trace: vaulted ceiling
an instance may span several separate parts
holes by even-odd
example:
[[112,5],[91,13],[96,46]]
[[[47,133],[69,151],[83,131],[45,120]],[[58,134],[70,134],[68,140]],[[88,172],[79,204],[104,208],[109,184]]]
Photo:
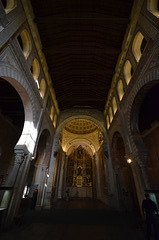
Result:
[[133,3],[133,0],[121,0],[60,0],[31,0],[31,2],[35,16],[34,22],[36,22],[39,32],[44,52],[47,62],[49,71],[60,110],[64,110],[74,107],[86,107],[95,108],[103,112],[105,105],[119,55],[121,52],[121,48],[125,33],[130,20],[130,16]]

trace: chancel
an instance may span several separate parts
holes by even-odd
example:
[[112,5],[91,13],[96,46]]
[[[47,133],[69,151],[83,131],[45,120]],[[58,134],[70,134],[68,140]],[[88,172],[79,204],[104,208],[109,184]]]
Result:
[[[141,207],[145,193],[149,193],[152,200],[159,205],[159,70],[159,2],[152,0],[82,0],[78,1],[70,0],[0,0],[0,230],[11,229],[3,233],[4,239],[15,234],[27,224],[37,230],[42,232],[35,236],[35,239],[53,239],[107,239],[142,239],[144,235],[144,228],[140,227],[140,222],[144,223],[144,218]],[[117,229],[115,220],[127,225],[127,233],[121,226]],[[29,236],[26,228],[18,235],[24,239]],[[48,231],[45,221],[51,226]],[[79,225],[83,230],[78,234]],[[71,224],[75,224],[71,234]],[[88,233],[82,235],[82,231]]]

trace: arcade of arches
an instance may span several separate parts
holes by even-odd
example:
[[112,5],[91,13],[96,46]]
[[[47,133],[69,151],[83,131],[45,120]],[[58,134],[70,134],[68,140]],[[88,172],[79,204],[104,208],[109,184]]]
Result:
[[[27,4],[28,1],[14,0],[16,1],[0,1],[3,16],[0,20],[0,75],[0,224],[11,224],[14,218],[19,212],[28,209],[51,209],[54,203],[61,199],[66,199],[68,191],[70,199],[97,199],[101,201],[110,209],[121,211],[134,211],[142,216],[141,205],[145,192],[149,192],[152,199],[159,205],[159,97],[159,67],[158,18],[159,14],[152,1],[145,0],[135,5],[137,9],[132,12],[127,33],[123,38],[124,42],[118,60],[112,80],[109,84],[108,95],[105,91],[105,102],[98,96],[106,83],[106,79],[96,82],[90,77],[88,87],[91,92],[91,97],[86,94],[85,98],[76,96],[72,91],[85,92],[84,80],[77,79],[79,86],[70,86],[70,91],[65,99],[65,89],[72,78],[59,81],[59,85],[54,89],[47,65],[40,42],[40,36],[32,15],[31,4]],[[101,54],[103,50],[109,54],[119,52],[115,48],[104,50],[102,48],[94,51]],[[50,47],[50,51],[58,52],[62,48],[54,49]],[[93,75],[94,68],[88,72]],[[89,99],[94,99],[92,106]],[[53,68],[59,67],[56,62]],[[68,106],[69,97],[72,103]],[[64,96],[60,96],[58,92],[62,92]],[[74,74],[78,71],[74,70]],[[88,100],[88,104],[84,103]]]

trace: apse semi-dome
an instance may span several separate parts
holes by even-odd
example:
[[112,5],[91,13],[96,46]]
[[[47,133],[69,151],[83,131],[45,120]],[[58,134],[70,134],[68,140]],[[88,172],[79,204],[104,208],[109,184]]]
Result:
[[67,131],[71,133],[78,134],[86,134],[91,133],[98,129],[98,127],[91,121],[83,119],[75,119],[77,120],[73,120],[66,124],[65,129]]

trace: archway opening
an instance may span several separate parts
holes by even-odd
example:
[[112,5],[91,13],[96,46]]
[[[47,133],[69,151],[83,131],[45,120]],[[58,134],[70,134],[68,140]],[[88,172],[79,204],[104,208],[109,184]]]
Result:
[[24,109],[22,101],[19,95],[13,86],[8,82],[2,78],[0,78],[0,133],[1,131],[0,140],[0,147],[1,151],[0,156],[0,185],[3,184],[3,181],[8,168],[14,158],[14,148],[20,137],[23,129],[24,121]]
[[36,154],[36,157],[32,159],[28,173],[28,175],[26,181],[25,188],[23,193],[23,197],[21,206],[21,210],[23,210],[27,208],[35,209],[35,207],[40,208],[42,207],[44,199],[45,190],[47,183],[48,173],[48,169],[51,151],[51,137],[49,131],[45,129],[41,134],[38,142]]
[[61,132],[60,145],[56,159],[55,175],[53,184],[54,188],[56,188],[54,197],[56,197],[56,191],[57,193],[57,198],[66,198],[66,190],[70,189],[69,190],[71,198],[95,198],[106,199],[106,193],[105,189],[107,184],[106,177],[106,164],[103,165],[105,158],[103,150],[103,136],[101,131],[97,125],[93,121],[83,118],[79,118],[66,123]]
[[158,95],[159,89],[159,83],[157,84],[156,84],[151,88],[149,90],[146,94],[141,104],[139,112],[139,129],[141,133],[142,133],[147,130],[151,128],[153,123],[159,121],[159,110],[158,112],[159,106],[159,93]]
[[143,141],[147,150],[148,154],[147,163],[147,167],[150,179],[150,185],[151,189],[150,190],[151,194],[156,196],[158,202],[159,204],[159,193],[157,192],[159,188],[159,174],[158,176],[159,168],[159,110],[158,112],[159,106],[159,82],[155,82],[150,85],[145,86],[146,92],[145,94],[144,92],[144,98],[141,103],[139,111],[139,118],[138,123],[141,136],[141,138]]
[[112,154],[113,166],[116,178],[116,185],[118,194],[119,204],[120,209],[124,211],[132,211],[132,210],[137,212],[139,209],[136,193],[131,166],[127,164],[126,160],[125,145],[122,137],[120,133],[116,132],[113,137],[112,144]]

